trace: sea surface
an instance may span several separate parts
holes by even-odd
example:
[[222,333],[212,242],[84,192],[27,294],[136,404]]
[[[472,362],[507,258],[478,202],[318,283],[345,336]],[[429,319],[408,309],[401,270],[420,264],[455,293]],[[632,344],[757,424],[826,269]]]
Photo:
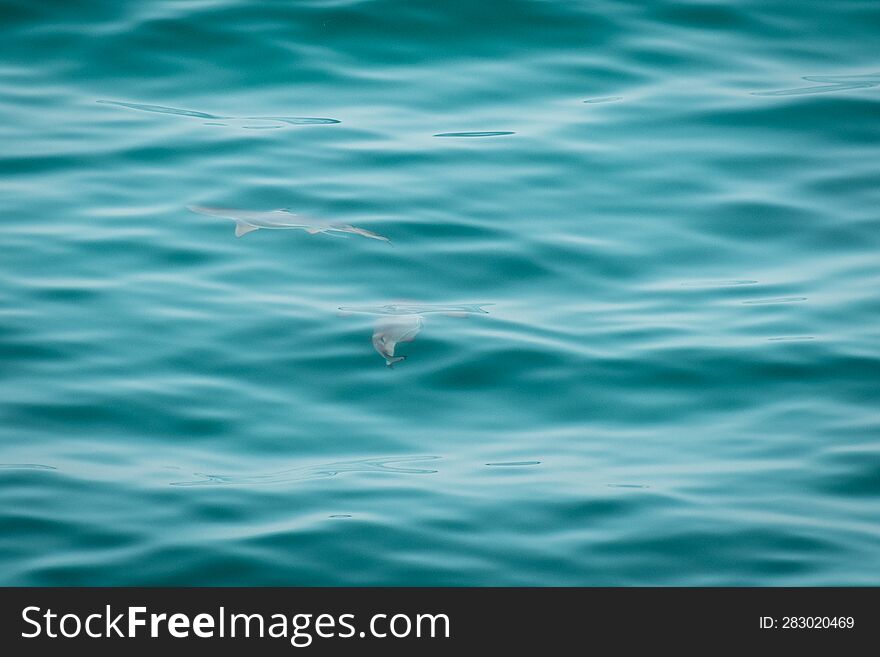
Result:
[[[0,585],[878,585],[880,578],[880,6],[876,1],[348,0],[0,1]],[[302,224],[236,234],[235,213]]]

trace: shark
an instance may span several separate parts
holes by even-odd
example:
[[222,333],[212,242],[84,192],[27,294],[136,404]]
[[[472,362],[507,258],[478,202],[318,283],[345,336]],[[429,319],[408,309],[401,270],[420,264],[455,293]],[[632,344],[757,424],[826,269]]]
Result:
[[397,345],[401,343],[413,342],[422,329],[425,315],[438,314],[455,317],[464,317],[474,314],[488,314],[484,307],[494,305],[490,303],[438,304],[394,303],[376,306],[339,306],[340,314],[347,315],[352,313],[375,315],[376,319],[373,325],[372,343],[375,350],[385,361],[386,366],[393,369],[394,364],[406,360],[406,356],[395,355]]
[[356,234],[367,238],[391,243],[390,239],[369,230],[342,223],[306,220],[287,210],[283,209],[268,211],[256,211],[198,206],[187,206],[190,211],[205,215],[229,219],[235,222],[235,236],[240,237],[260,229],[298,229],[303,230],[310,234],[328,234],[345,237],[349,234]]
[[372,338],[373,347],[385,360],[386,366],[393,368],[394,364],[405,360],[407,356],[395,356],[395,349],[398,343],[413,342],[416,336],[421,330],[423,321],[422,317],[418,315],[404,315],[383,318],[376,322]]

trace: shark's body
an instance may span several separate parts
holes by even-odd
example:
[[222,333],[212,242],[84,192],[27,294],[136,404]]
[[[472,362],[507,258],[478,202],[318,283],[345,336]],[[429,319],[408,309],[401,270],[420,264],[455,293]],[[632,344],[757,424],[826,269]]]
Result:
[[254,211],[196,206],[189,206],[191,211],[205,215],[230,219],[236,223],[235,236],[239,237],[260,229],[300,229],[312,234],[327,233],[325,234],[344,233],[356,234],[365,237],[390,243],[390,239],[386,237],[362,228],[340,223],[315,221],[306,221],[291,212],[284,210],[262,211]]
[[375,325],[372,339],[372,343],[377,352],[384,358],[387,366],[392,368],[395,363],[405,360],[406,356],[395,356],[395,349],[397,344],[403,342],[412,342],[420,331],[422,327],[422,317],[415,315],[391,317],[379,320]]
[[375,349],[385,360],[386,365],[390,368],[396,363],[405,360],[406,356],[399,356],[394,353],[399,343],[413,342],[421,330],[425,320],[424,315],[435,314],[457,317],[465,317],[472,314],[489,314],[482,306],[493,305],[488,303],[472,304],[430,304],[397,303],[377,306],[345,306],[338,308],[343,315],[354,313],[377,315],[373,327],[372,344]]

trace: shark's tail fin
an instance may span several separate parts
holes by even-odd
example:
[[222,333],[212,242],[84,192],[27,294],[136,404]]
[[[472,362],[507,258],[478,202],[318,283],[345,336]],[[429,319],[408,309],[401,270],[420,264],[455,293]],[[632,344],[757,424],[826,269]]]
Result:
[[236,237],[241,237],[251,232],[258,230],[259,226],[255,226],[242,221],[236,221],[235,234]]
[[389,369],[393,369],[394,364],[402,361],[407,358],[404,356],[399,356],[397,357],[386,357],[386,364]]

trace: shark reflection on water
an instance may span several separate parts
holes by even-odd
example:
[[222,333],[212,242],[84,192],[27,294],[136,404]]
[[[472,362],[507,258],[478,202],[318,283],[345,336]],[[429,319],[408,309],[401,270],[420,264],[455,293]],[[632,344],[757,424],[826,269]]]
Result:
[[389,304],[378,306],[343,306],[338,309],[344,314],[355,313],[377,315],[372,337],[372,344],[377,353],[384,358],[387,366],[392,369],[394,364],[405,360],[406,356],[395,355],[396,348],[399,343],[413,342],[422,328],[425,314],[439,314],[456,317],[462,317],[472,314],[489,314],[483,307],[492,304],[482,303],[480,304]]
[[189,211],[201,214],[228,219],[235,222],[235,237],[241,237],[251,232],[261,229],[301,229],[312,235],[320,233],[343,237],[348,237],[344,234],[355,234],[368,238],[391,243],[390,239],[386,237],[365,229],[342,223],[310,220],[306,220],[286,210],[256,211],[198,206],[188,206]]

